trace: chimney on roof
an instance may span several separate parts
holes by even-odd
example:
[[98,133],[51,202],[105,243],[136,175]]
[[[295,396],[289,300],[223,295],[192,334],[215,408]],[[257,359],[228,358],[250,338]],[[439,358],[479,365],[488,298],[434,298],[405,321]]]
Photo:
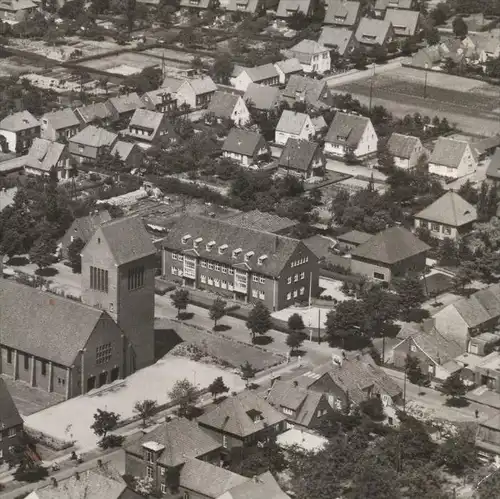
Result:
[[435,326],[435,319],[431,317],[432,318],[424,319],[422,322],[421,327],[423,332],[428,333],[432,332]]
[[58,483],[55,477],[51,477],[51,482],[53,487],[57,487]]

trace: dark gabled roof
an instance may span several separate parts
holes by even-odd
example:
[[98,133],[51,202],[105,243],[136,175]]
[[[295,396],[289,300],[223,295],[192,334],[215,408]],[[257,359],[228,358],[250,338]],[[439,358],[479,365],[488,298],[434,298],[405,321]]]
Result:
[[64,152],[66,146],[60,143],[47,140],[48,139],[35,138],[31,146],[27,156],[25,165],[49,173],[52,168],[56,167]]
[[[267,427],[271,426],[286,420],[286,417],[254,392],[246,390],[219,403],[217,407],[199,417],[198,422],[207,427],[216,429],[223,432],[243,438],[263,430]],[[252,411],[259,411],[261,420],[256,422],[248,413]]]
[[397,133],[393,133],[390,138],[387,144],[387,147],[390,154],[399,158],[409,159],[411,155],[420,142],[420,139],[416,137]]
[[299,100],[303,98],[305,102],[314,107],[327,107],[325,103],[321,100],[325,97],[322,95],[328,88],[325,82],[304,76],[298,75],[292,75],[289,80],[285,88],[282,92],[283,97],[293,100]]
[[459,227],[473,222],[477,220],[477,209],[453,191],[449,191],[421,211],[414,215],[414,218],[440,223],[455,227]]
[[10,393],[4,380],[0,377],[0,431],[17,426],[23,424],[23,421],[21,417]]
[[315,155],[320,148],[319,144],[305,140],[289,138],[283,150],[279,160],[279,166],[302,171],[308,171],[312,161],[313,161]]
[[111,118],[113,119],[117,117],[115,110],[109,101],[104,102],[100,102],[80,107],[75,110],[76,115],[79,116],[83,123],[90,123],[97,119],[107,120]]
[[344,113],[342,112],[337,112],[332,122],[325,138],[325,142],[335,144],[346,145],[353,148],[357,147],[367,126],[370,122],[369,118],[362,116]]
[[228,223],[247,229],[252,229],[272,233],[277,233],[290,228],[296,226],[299,222],[267,212],[261,212],[258,210],[251,210],[253,211],[239,213],[224,220]]
[[[248,268],[264,275],[278,276],[301,242],[295,239],[234,225],[229,222],[200,216],[188,215],[180,218],[162,241],[163,248],[188,254],[191,252],[196,253],[202,258],[206,258],[224,263],[234,267]],[[206,244],[212,241],[216,242],[214,247],[207,250]],[[192,236],[184,245],[182,242],[182,238],[187,235]],[[245,261],[245,254],[251,251],[255,253]],[[220,253],[218,247],[228,245],[224,252]],[[199,238],[203,238],[195,249],[194,241]],[[233,259],[233,251],[237,249],[242,249]],[[258,260],[262,255],[267,257],[259,264]]]
[[68,299],[24,285],[0,278],[0,302],[2,307],[0,325],[0,343],[6,346],[64,366],[72,366],[80,350],[84,347],[99,321],[108,318],[111,324],[118,328],[106,312],[73,300]]
[[175,467],[187,462],[188,460],[203,456],[221,447],[220,443],[213,437],[199,427],[197,423],[183,418],[179,418],[162,424],[126,448],[126,451],[134,454],[143,455],[143,444],[154,442],[164,447],[158,459],[159,464],[171,467]]
[[352,230],[337,237],[338,240],[344,242],[358,244],[362,244],[366,242],[374,236],[371,234],[356,230]]
[[213,96],[208,106],[207,111],[208,113],[212,113],[218,118],[225,118],[230,119],[239,99],[241,98],[240,96],[225,92],[220,91],[216,91]]
[[287,17],[291,14],[288,12],[301,12],[307,16],[309,14],[309,10],[311,6],[311,0],[280,0],[277,9],[276,17]]
[[98,227],[104,223],[111,220],[111,216],[107,210],[102,210],[104,211],[92,212],[91,214],[75,219],[72,225],[68,230],[73,232],[73,228],[74,229],[79,231],[79,235],[84,243],[88,242]]
[[329,51],[326,47],[318,43],[317,41],[308,39],[304,39],[289,49],[287,52],[291,54],[299,60],[303,64],[310,64],[314,56],[321,55]]
[[282,113],[279,121],[276,127],[276,131],[297,135],[301,133],[310,118],[307,114],[289,110],[285,109]]
[[391,23],[387,20],[369,18],[363,17],[360,21],[355,35],[358,41],[364,43],[374,45],[381,45],[384,43],[388,33],[391,28]]
[[144,103],[135,91],[131,93],[122,95],[115,97],[110,98],[109,101],[118,114],[123,114],[137,109],[141,109],[146,107]]
[[278,105],[281,97],[280,88],[271,86],[255,84],[256,83],[250,83],[243,97],[246,102],[250,100],[257,110],[270,110]]
[[232,488],[217,499],[290,499],[289,495],[282,491],[276,480],[271,473],[268,471],[258,476],[254,476],[253,479],[247,481],[242,484]]
[[275,67],[280,69],[285,75],[289,75],[295,73],[302,72],[302,67],[299,60],[296,58],[284,59],[286,60],[279,61],[274,64]]
[[0,130],[15,131],[19,131],[40,126],[40,123],[29,111],[25,110],[10,115],[5,117],[4,119],[0,121]]
[[401,29],[404,29],[406,35],[411,36],[415,35],[418,25],[420,17],[420,13],[416,11],[407,10],[390,8],[391,9],[387,9],[385,16],[385,20],[390,21],[394,29],[398,31],[398,34],[400,34]]
[[231,152],[248,156],[253,156],[264,139],[260,133],[248,130],[233,128],[230,131],[222,147],[222,151]]
[[360,258],[387,264],[393,264],[427,251],[431,248],[411,233],[411,232],[404,228],[398,226],[389,228],[375,235],[366,242],[357,247],[351,254],[352,258]]
[[494,153],[491,159],[488,167],[486,173],[487,178],[500,179],[500,148],[497,148]]
[[260,0],[230,0],[226,8],[227,11],[235,11],[248,13],[255,14],[260,4]]
[[344,26],[354,26],[357,20],[360,6],[360,3],[356,1],[329,0],[323,24],[340,24]]
[[149,235],[146,230],[142,221],[139,217],[134,216],[113,220],[100,226],[96,232],[96,236],[101,235],[105,240],[114,258],[117,265],[122,265],[141,258],[155,254],[156,250]]
[[429,159],[429,163],[445,166],[451,168],[458,168],[463,157],[470,145],[466,142],[446,137],[439,137],[436,143]]
[[318,42],[325,46],[330,47],[337,47],[337,50],[340,55],[344,55],[348,45],[354,35],[354,33],[348,29],[343,27],[338,27],[326,26],[322,28],[322,30]]
[[44,114],[42,117],[42,123],[45,118],[47,120],[49,125],[56,130],[58,130],[74,126],[80,125],[80,122],[74,112],[71,108],[67,108]]
[[403,9],[411,9],[413,1],[411,0],[376,0],[375,6],[375,10],[384,10],[389,7]]
[[97,148],[105,146],[110,146],[114,143],[118,136],[114,133],[107,130],[103,128],[97,127],[93,125],[89,125],[72,137],[68,141]]

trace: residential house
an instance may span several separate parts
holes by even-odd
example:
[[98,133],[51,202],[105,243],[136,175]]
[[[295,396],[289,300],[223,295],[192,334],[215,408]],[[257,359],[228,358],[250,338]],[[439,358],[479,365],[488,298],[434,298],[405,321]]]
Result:
[[53,170],[60,180],[68,179],[73,175],[72,171],[73,167],[68,149],[66,145],[48,140],[39,138],[35,138],[27,155],[24,167],[25,172],[30,174],[48,176]]
[[230,83],[237,89],[242,91],[246,91],[251,83],[262,85],[275,86],[279,85],[279,79],[280,75],[274,65],[270,63],[251,68],[248,68],[240,66],[235,66],[233,73],[233,77],[230,79]]
[[394,132],[387,143],[387,149],[389,154],[393,157],[395,166],[404,169],[410,169],[415,167],[422,155],[427,155],[427,151],[423,146],[419,138],[417,137],[401,134]]
[[120,120],[127,122],[132,116],[137,109],[144,109],[146,106],[139,96],[136,92],[129,93],[110,98],[108,101],[114,109],[115,115],[117,115]]
[[473,223],[477,221],[477,212],[476,208],[466,201],[458,193],[449,191],[421,211],[414,215],[414,220],[415,228],[422,228],[430,230],[431,235],[436,238],[442,240],[447,238],[455,240],[467,233],[472,229]]
[[278,87],[273,87],[265,85],[250,83],[248,86],[243,98],[247,106],[250,104],[260,111],[270,111],[277,108],[281,100],[281,93]]
[[369,118],[358,115],[337,112],[332,122],[325,138],[325,144],[324,149],[325,153],[344,158],[347,154],[351,154],[358,158],[364,157],[368,155],[376,153],[378,144],[378,139],[374,128]]
[[206,10],[211,8],[213,4],[213,0],[181,0],[180,4],[179,4],[181,8],[183,8],[191,10]]
[[289,495],[282,491],[274,476],[268,471],[241,484],[234,487],[217,498],[218,499],[259,499],[263,498],[270,499],[291,499]]
[[88,125],[76,135],[70,138],[68,147],[71,154],[79,163],[95,163],[104,152],[112,149],[118,138],[117,134],[108,131],[102,128],[99,128],[93,125]]
[[497,148],[494,153],[489,163],[488,167],[486,171],[486,178],[496,184],[500,183],[500,148]]
[[200,78],[189,79],[185,79],[177,89],[175,92],[178,107],[184,104],[188,105],[193,109],[206,107],[217,90],[217,87],[213,81],[209,76],[198,77]]
[[267,161],[270,157],[270,150],[269,146],[262,135],[257,132],[233,128],[230,131],[222,147],[222,152],[223,156],[234,160],[238,162],[243,166],[250,167],[254,166],[258,167],[259,161]]
[[315,2],[312,0],[280,0],[277,9],[276,17],[281,18],[287,18],[292,16],[298,12],[303,13],[306,17],[310,17],[314,10]]
[[373,237],[373,234],[368,233],[356,230],[352,230],[338,236],[337,237],[337,246],[340,250],[348,252],[367,242],[367,241]]
[[283,100],[293,107],[293,104],[297,102],[302,102],[315,109],[319,110],[329,108],[332,100],[332,94],[326,82],[304,76],[296,75],[292,75],[282,93]]
[[124,141],[118,139],[110,151],[112,156],[118,155],[119,159],[123,162],[125,167],[129,170],[140,167],[143,163],[145,154],[143,149],[138,144]]
[[298,59],[305,73],[312,73],[323,74],[331,70],[331,65],[330,50],[324,46],[313,40],[305,39],[286,51],[287,57]]
[[237,126],[243,126],[250,121],[250,114],[243,98],[240,96],[225,92],[216,91],[207,109],[207,114],[212,115],[217,119],[225,119],[233,122]]
[[292,58],[273,63],[279,75],[279,83],[282,85],[286,85],[292,75],[297,74],[301,74],[303,70],[302,66],[300,62],[297,58]]
[[351,256],[351,266],[352,272],[377,280],[389,282],[395,277],[403,276],[409,273],[421,274],[425,268],[426,262],[426,256],[429,249],[428,245],[421,241],[408,230],[399,226],[387,229],[375,235],[352,251]]
[[297,226],[299,222],[285,217],[281,217],[272,213],[266,212],[262,212],[258,210],[251,210],[253,211],[242,212],[224,219],[225,222],[244,228],[255,230],[259,230],[280,235],[285,235],[290,232],[291,229]]
[[[495,394],[500,394],[500,354],[498,351],[494,351],[480,359],[474,369],[474,385],[486,387]],[[500,336],[496,335],[498,344]]]
[[432,45],[434,46],[425,47],[420,49],[412,55],[411,66],[412,66],[424,69],[431,69],[438,63],[442,60],[443,56],[440,49],[439,45]]
[[469,143],[462,141],[446,137],[439,137],[435,145],[429,160],[429,173],[453,179],[459,178],[472,173],[476,171],[477,167],[477,162],[473,151]]
[[317,116],[312,118],[312,122],[314,127],[316,136],[324,136],[328,130],[328,126],[325,120],[322,115]]
[[22,445],[23,429],[23,420],[20,415],[12,397],[4,380],[0,377],[0,464],[8,459],[11,447],[15,447]]
[[44,114],[41,119],[41,138],[53,141],[67,140],[78,133],[81,125],[79,120],[71,108],[67,108]]
[[397,8],[388,8],[384,19],[392,24],[395,37],[412,37],[418,34],[421,30],[421,16],[419,11],[405,10]]
[[479,426],[476,435],[475,445],[480,451],[485,452],[488,456],[495,455],[500,455],[500,414],[495,414],[494,416],[485,421],[479,422]]
[[165,113],[171,112],[176,110],[177,106],[177,100],[174,92],[170,92],[168,88],[162,88],[148,92],[142,95],[141,99],[142,99],[147,109],[151,111],[155,111]]
[[360,16],[360,3],[355,1],[349,0],[345,1],[339,0],[328,0],[328,1],[325,7],[326,11],[323,24],[331,25],[353,29],[358,23]]
[[475,47],[475,51],[478,62],[483,64],[492,59],[497,59],[500,55],[500,32],[497,28],[485,33],[477,33],[469,35],[473,42]]
[[398,9],[411,10],[413,6],[413,0],[376,0],[374,7],[374,12],[375,16],[383,19],[388,9]]
[[161,144],[165,146],[169,146],[174,144],[178,141],[178,137],[170,120],[164,113],[142,109],[136,109],[130,121],[125,135],[129,138],[135,140],[138,144],[146,147],[155,144]]
[[253,15],[260,14],[265,8],[265,3],[261,0],[230,0],[226,7],[226,11],[233,12],[239,12]]
[[76,108],[74,112],[77,117],[80,121],[82,125],[92,124],[98,122],[104,126],[108,126],[113,122],[118,120],[119,118],[118,114],[115,109],[109,101],[99,102]]
[[26,499],[104,499],[139,499],[143,496],[128,488],[127,484],[116,469],[112,467],[109,463],[104,464],[99,460],[99,464],[92,468],[82,471],[77,471],[71,475],[64,478],[59,478],[52,477],[50,482],[40,486],[27,495]]
[[286,430],[286,417],[253,391],[247,390],[227,398],[211,410],[206,412],[198,418],[198,425],[216,439],[226,453],[239,452],[243,455],[245,447],[254,447],[259,442],[274,440],[278,435]]
[[317,428],[332,415],[333,409],[324,393],[310,390],[300,386],[297,381],[281,381],[279,380],[274,382],[272,386],[267,393],[266,400],[286,416],[289,425],[310,428],[312,429]]
[[292,111],[284,109],[275,130],[275,142],[281,145],[285,145],[289,139],[297,139],[309,141],[315,136],[315,130],[310,117],[306,114]]
[[360,21],[356,31],[356,37],[360,45],[368,49],[379,46],[384,47],[392,40],[394,33],[392,25],[390,21],[363,17]]
[[280,157],[278,165],[280,170],[282,170],[287,174],[292,174],[303,179],[307,179],[314,176],[319,177],[323,176],[325,172],[326,160],[323,151],[319,144],[306,140],[290,138],[288,139]]
[[426,319],[421,324],[411,323],[404,323],[396,338],[397,342],[392,349],[392,364],[399,369],[405,369],[408,355],[415,358],[419,361],[420,368],[422,373],[432,379],[444,380],[451,374],[461,369],[461,366],[454,361],[456,357],[464,352],[463,347],[452,339],[446,337],[440,334],[435,327],[433,319]]
[[162,242],[162,274],[166,279],[180,282],[185,286],[212,291],[229,298],[251,303],[260,300],[271,310],[280,310],[299,300],[307,301],[310,293],[314,294],[318,288],[318,275],[319,271],[317,258],[301,241],[275,234],[236,225],[228,221],[198,216],[183,216],[174,225],[167,236]]
[[[326,26],[322,28],[318,43],[331,50],[335,50],[341,57],[347,56],[353,52],[359,45],[354,33],[354,32],[346,28]],[[355,4],[360,5],[356,2],[351,2]]]
[[457,342],[461,345],[464,351],[469,352],[470,339],[482,333],[495,331],[500,318],[500,284],[495,284],[486,288],[477,291],[468,297],[464,297],[459,300],[444,307],[433,315],[435,326],[440,334]]
[[380,396],[385,408],[401,402],[402,389],[378,366],[377,366],[369,354],[350,356],[345,354],[341,357],[332,357],[332,361],[324,364],[296,378],[298,386],[321,393],[326,394],[329,405],[339,411],[349,406],[356,405],[375,396]]
[[22,153],[26,152],[31,146],[35,138],[40,136],[40,122],[27,110],[11,114],[0,121],[0,135],[4,136],[7,142],[8,147],[10,152]]
[[492,156],[496,150],[500,145],[500,135],[498,134],[492,136],[477,140],[471,143],[471,148],[472,146],[478,160],[484,159],[489,156]]
[[0,20],[10,23],[16,23],[20,22],[24,20],[31,14],[36,10],[37,6],[32,0],[2,0],[0,3]]
[[76,239],[80,239],[86,244],[99,226],[111,220],[111,216],[107,210],[99,211],[96,210],[88,215],[81,217],[75,219],[64,235],[61,240],[61,252],[64,259],[68,259],[68,249],[71,243]]

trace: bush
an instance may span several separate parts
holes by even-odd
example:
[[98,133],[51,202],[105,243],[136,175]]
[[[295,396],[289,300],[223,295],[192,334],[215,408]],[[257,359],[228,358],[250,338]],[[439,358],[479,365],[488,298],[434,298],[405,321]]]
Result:
[[48,470],[40,466],[36,466],[27,468],[20,467],[14,474],[14,480],[21,481],[30,483],[34,483],[42,480],[48,476]]
[[108,434],[100,440],[98,444],[100,448],[105,449],[119,447],[122,445],[125,439],[123,436],[119,435]]
[[428,310],[419,308],[414,308],[409,311],[407,315],[406,320],[409,322],[416,322],[418,323],[430,317],[430,313]]

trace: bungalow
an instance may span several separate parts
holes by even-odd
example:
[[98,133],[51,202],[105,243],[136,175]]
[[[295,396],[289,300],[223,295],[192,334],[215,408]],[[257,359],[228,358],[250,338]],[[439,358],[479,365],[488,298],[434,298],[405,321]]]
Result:
[[315,2],[312,0],[280,0],[278,5],[277,10],[276,16],[280,18],[287,18],[292,16],[298,12],[300,12],[307,17],[311,16],[313,12]]
[[326,13],[322,24],[324,24],[348,28],[354,28],[358,23],[360,16],[361,9],[360,8],[360,3],[352,0],[343,1],[339,0],[328,0],[326,6]]
[[165,113],[171,111],[175,111],[177,107],[177,100],[175,94],[168,89],[163,87],[153,91],[147,92],[143,94],[141,98],[145,105],[147,110]]
[[325,109],[330,107],[330,102],[332,98],[332,94],[326,82],[327,81],[317,80],[306,76],[292,75],[289,80],[287,85],[282,93],[283,99],[291,108],[295,102],[303,102],[315,109]]
[[94,103],[89,105],[76,108],[74,112],[77,117],[80,121],[82,125],[87,125],[95,122],[99,122],[106,126],[119,119],[119,117],[115,109],[109,101],[104,102]]
[[146,107],[144,103],[141,99],[136,92],[130,93],[110,98],[109,101],[119,119],[122,120],[129,120],[137,109],[142,109]]
[[390,22],[393,27],[395,37],[411,37],[417,35],[421,29],[421,19],[420,12],[416,11],[391,8],[386,10],[385,20]]
[[24,169],[26,173],[30,173],[36,175],[48,176],[53,170],[56,174],[58,179],[69,179],[72,175],[72,167],[67,146],[63,144],[40,138],[35,138],[26,158]]
[[422,155],[426,155],[427,151],[423,146],[419,138],[417,137],[401,134],[394,132],[387,143],[387,149],[390,155],[392,155],[394,160],[394,165],[399,168],[406,169],[410,169],[416,166]]
[[256,109],[260,111],[270,111],[277,108],[281,100],[281,93],[279,88],[260,84],[250,83],[248,86],[243,98],[248,108],[249,103]]
[[30,0],[2,0],[0,3],[0,20],[7,22],[17,23],[22,21],[36,10],[37,4]]
[[332,27],[328,26],[322,28],[318,43],[331,50],[335,50],[341,57],[347,56],[353,52],[359,45],[354,33],[354,32],[346,28],[338,27]]
[[111,150],[118,138],[117,134],[108,131],[102,128],[95,127],[94,125],[89,125],[74,136],[69,139],[69,153],[80,163],[88,162],[92,163],[96,162],[101,154],[106,150]]
[[175,92],[177,100],[177,104],[179,107],[183,104],[187,104],[193,109],[205,107],[210,101],[217,90],[217,87],[210,76],[204,76],[199,78],[189,79],[185,79]]
[[213,115],[217,119],[225,119],[233,122],[237,126],[243,126],[250,121],[250,114],[243,98],[237,95],[220,91],[216,91],[207,109],[207,114]]
[[470,144],[466,142],[445,137],[440,137],[435,144],[434,149],[429,159],[429,173],[438,175],[449,178],[456,179],[475,172],[477,168],[477,164],[476,159]]
[[377,150],[378,139],[374,128],[369,118],[357,115],[337,112],[326,135],[324,149],[325,153],[344,158],[347,154],[351,153],[357,158],[366,156],[375,153]]
[[299,385],[297,381],[278,381],[274,382],[266,397],[267,402],[284,414],[287,418],[288,426],[298,426],[313,429],[318,427],[333,414],[333,409],[324,393],[313,391]]
[[78,133],[81,125],[79,120],[71,108],[68,108],[44,114],[41,119],[41,138],[53,141],[66,140]]
[[246,91],[250,83],[256,83],[262,85],[276,86],[279,85],[279,78],[280,76],[276,68],[272,63],[267,64],[251,68],[247,68],[239,66],[234,67],[233,77],[230,79],[230,83],[237,89],[242,91]]
[[256,132],[252,131],[233,128],[229,133],[222,147],[222,152],[223,156],[234,160],[238,162],[243,166],[253,166],[263,158],[270,158],[270,150],[269,146],[262,135]]
[[260,0],[230,0],[226,7],[226,11],[233,12],[239,12],[253,15],[258,14],[265,9],[264,1]]
[[302,66],[297,58],[291,58],[283,61],[279,61],[276,63],[274,65],[279,75],[279,84],[283,85],[287,84],[289,80],[292,75],[302,73]]
[[0,464],[8,459],[11,449],[22,444],[23,430],[23,420],[20,415],[12,397],[4,380],[0,378],[0,459]]
[[378,46],[385,47],[392,40],[394,33],[392,25],[390,21],[363,17],[360,22],[356,31],[356,38],[360,44],[366,48],[372,48]]
[[296,139],[300,139],[308,141],[315,135],[315,130],[310,117],[306,114],[287,110],[283,110],[282,114],[275,130],[275,142],[281,145],[285,145],[290,138]]
[[126,136],[137,141],[139,145],[146,146],[162,142],[163,145],[171,145],[177,143],[178,137],[172,124],[166,115],[162,113],[145,109],[137,109],[134,113],[130,121],[127,129],[125,133]]
[[447,238],[455,240],[467,233],[472,229],[473,223],[477,221],[477,212],[476,208],[466,201],[458,194],[452,191],[448,192],[418,213],[414,215],[414,220],[415,228],[422,228],[430,230],[432,236],[442,240]]
[[374,8],[375,17],[384,18],[387,9],[391,8],[392,9],[400,9],[411,10],[413,6],[413,0],[376,0]]
[[324,46],[313,40],[304,39],[286,51],[287,57],[291,58],[295,58],[299,60],[303,70],[306,73],[314,73],[323,74],[331,69],[331,65],[330,50]]
[[427,252],[430,248],[404,227],[395,226],[387,229],[375,235],[352,251],[351,256],[351,268],[353,273],[360,274],[372,279],[389,282],[395,277],[403,276],[410,273],[421,274],[425,268]]
[[10,152],[22,153],[26,152],[31,146],[35,138],[40,136],[40,122],[27,110],[8,115],[4,119],[0,121],[0,135],[4,136],[7,142],[8,147]]
[[291,138],[288,139],[280,157],[278,165],[280,170],[288,174],[292,174],[303,179],[307,179],[313,176],[323,176],[325,172],[326,159],[319,144],[305,140],[300,140]]

